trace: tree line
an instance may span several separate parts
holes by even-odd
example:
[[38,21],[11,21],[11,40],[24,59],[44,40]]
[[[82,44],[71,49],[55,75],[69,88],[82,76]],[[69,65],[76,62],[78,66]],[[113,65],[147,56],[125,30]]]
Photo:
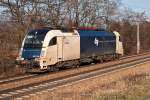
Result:
[[122,37],[122,40],[124,44],[125,52],[126,54],[135,53],[136,49],[136,22],[140,23],[140,38],[142,46],[141,49],[146,50],[144,49],[149,49],[150,32],[149,28],[150,22],[146,20],[149,18],[146,16],[145,12],[136,12],[129,8],[125,8],[121,9],[120,8],[124,6],[121,1],[122,0],[1,0],[0,2],[0,6],[2,10],[0,15],[4,15],[8,17],[2,21],[6,21],[9,22],[8,28],[9,27],[16,26],[12,28],[10,28],[10,32],[14,32],[12,33],[17,35],[20,39],[17,39],[18,43],[18,45],[20,45],[25,33],[30,29],[44,26],[55,27],[65,27],[70,28],[74,27],[87,26],[101,28],[105,28],[110,31],[114,31],[115,30],[119,31]]
[[[60,26],[70,26],[70,23],[73,27],[77,27],[83,24],[87,24],[87,23],[91,25],[100,26],[100,25],[108,23],[108,17],[114,15],[119,3],[119,0],[2,0],[1,2],[1,6],[5,8],[6,8],[3,12],[10,15],[12,20],[14,20],[24,27],[25,26],[30,24],[31,26],[36,23],[45,24],[53,27]],[[29,21],[27,23],[27,20],[31,20]]]

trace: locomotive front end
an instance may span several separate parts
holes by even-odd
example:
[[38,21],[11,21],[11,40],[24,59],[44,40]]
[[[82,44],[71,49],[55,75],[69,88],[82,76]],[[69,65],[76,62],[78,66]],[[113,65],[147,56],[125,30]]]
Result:
[[34,70],[38,70],[43,69],[44,71],[44,67],[43,67],[44,65],[46,70],[46,66],[43,64],[45,63],[43,59],[43,56],[45,52],[44,51],[43,43],[46,35],[49,30],[50,29],[36,29],[31,31],[25,36],[25,37],[24,41],[23,41],[21,49],[19,55],[19,57],[17,57],[16,62],[19,65],[29,67],[26,69]]

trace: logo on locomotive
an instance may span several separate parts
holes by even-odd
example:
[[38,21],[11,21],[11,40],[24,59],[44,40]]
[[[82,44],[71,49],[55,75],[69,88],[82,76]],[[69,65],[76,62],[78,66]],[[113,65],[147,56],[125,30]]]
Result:
[[95,36],[94,44],[97,46],[99,45],[99,41]]

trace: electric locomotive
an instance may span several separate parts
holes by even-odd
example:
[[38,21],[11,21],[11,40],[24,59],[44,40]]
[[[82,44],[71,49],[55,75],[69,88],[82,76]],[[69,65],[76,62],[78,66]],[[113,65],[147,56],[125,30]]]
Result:
[[66,31],[68,30],[60,29],[45,28],[42,28],[38,29],[34,29],[29,32],[25,37],[22,43],[22,44],[19,55],[16,60],[17,64],[21,65],[25,65],[29,68],[26,68],[31,72],[43,72],[51,70],[57,70],[62,67],[67,67],[78,66],[83,63],[91,63],[94,61],[103,61],[108,59],[110,60],[118,58],[123,55],[123,48],[122,43],[120,40],[120,34],[117,32],[109,32],[105,30],[93,29],[86,28],[82,28]]

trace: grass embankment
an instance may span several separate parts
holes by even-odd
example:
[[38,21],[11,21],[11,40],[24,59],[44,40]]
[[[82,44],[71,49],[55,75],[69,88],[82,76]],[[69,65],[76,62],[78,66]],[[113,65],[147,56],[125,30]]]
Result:
[[150,100],[150,76],[148,76],[143,74],[141,75],[137,75],[129,77],[126,77],[126,79],[115,82],[113,82],[105,86],[100,90],[102,91],[98,93],[94,93],[96,94],[90,99],[95,100]]

